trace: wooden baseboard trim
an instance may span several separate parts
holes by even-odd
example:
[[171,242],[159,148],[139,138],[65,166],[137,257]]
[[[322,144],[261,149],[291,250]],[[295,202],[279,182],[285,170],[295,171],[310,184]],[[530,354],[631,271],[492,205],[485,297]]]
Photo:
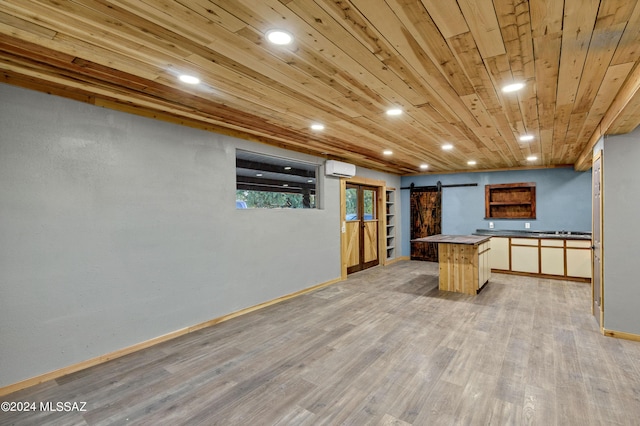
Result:
[[491,269],[491,273],[497,273],[514,275],[525,276],[536,278],[541,278],[559,280],[578,282],[585,283],[591,283],[591,279],[589,278],[573,277],[563,276],[544,274],[531,273],[506,270],[498,269]]
[[385,263],[385,266],[387,266],[395,263],[401,261],[409,260],[411,259],[407,256],[400,256],[402,257],[398,257],[391,259],[387,259]]
[[631,333],[616,331],[611,330],[603,329],[603,334],[606,336],[617,338],[634,341],[640,342],[640,335]]
[[315,285],[311,287],[288,294],[275,299],[252,306],[241,310],[166,334],[155,338],[84,361],[46,373],[6,386],[0,388],[0,397],[32,386],[92,367],[141,350],[192,332],[206,328],[263,308],[279,303],[342,281],[342,277],[333,280]]

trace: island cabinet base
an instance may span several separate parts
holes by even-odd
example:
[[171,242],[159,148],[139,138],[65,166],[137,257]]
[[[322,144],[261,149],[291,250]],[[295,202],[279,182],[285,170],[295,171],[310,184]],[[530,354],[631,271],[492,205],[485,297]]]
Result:
[[484,243],[479,245],[459,244],[453,244],[439,243],[439,289],[445,291],[455,292],[473,295],[477,294],[485,283],[489,281],[490,274],[488,258],[489,243]]
[[491,272],[489,261],[490,237],[469,235],[446,235],[439,234],[411,240],[411,242],[432,243],[438,243],[439,279],[439,290],[475,295],[488,282]]

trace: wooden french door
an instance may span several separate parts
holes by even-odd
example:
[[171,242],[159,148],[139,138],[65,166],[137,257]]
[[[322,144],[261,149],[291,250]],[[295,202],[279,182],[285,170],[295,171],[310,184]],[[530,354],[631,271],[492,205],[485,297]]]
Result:
[[603,318],[604,312],[602,301],[603,296],[602,279],[601,242],[602,220],[602,206],[601,187],[602,179],[601,166],[602,156],[600,155],[593,161],[592,170],[593,187],[592,224],[592,247],[593,251],[592,292],[592,312],[601,328],[603,327]]
[[[411,225],[410,238],[413,239],[434,235],[441,233],[441,224],[442,220],[441,209],[441,190],[437,187],[427,187],[425,188],[412,190],[410,196],[410,203]],[[433,243],[417,243],[411,242],[411,260],[420,260],[438,262],[438,245]]]
[[346,215],[345,219],[347,244],[347,273],[353,273],[379,264],[378,243],[378,213],[377,208],[378,188],[362,185],[351,184],[347,183],[345,195],[346,205]]

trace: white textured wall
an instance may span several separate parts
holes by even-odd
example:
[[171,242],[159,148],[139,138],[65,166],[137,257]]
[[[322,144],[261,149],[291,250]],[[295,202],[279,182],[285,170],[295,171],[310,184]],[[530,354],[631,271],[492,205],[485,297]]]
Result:
[[[198,323],[340,277],[339,230],[339,180],[321,177],[324,193],[322,210],[235,210],[235,148],[240,148],[322,163],[320,159],[215,134],[130,115],[11,86],[0,84],[0,387],[132,345]],[[375,177],[391,179],[390,185],[399,186],[399,177],[374,172]]]

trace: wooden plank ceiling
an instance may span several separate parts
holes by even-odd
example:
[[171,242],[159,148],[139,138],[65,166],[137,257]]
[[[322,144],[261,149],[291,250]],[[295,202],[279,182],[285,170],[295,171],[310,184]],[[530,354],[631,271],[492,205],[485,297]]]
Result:
[[[0,0],[0,66],[2,81],[103,106],[211,130],[398,174],[420,173],[420,164],[428,164],[427,172],[509,169],[574,165],[579,171],[590,168],[591,148],[602,134],[628,132],[640,124],[640,2],[634,0],[85,0]],[[276,28],[288,31],[296,38],[290,46],[275,46],[265,40],[265,32]],[[189,86],[176,79],[182,72],[200,77],[201,84]],[[504,94],[500,88],[512,82],[525,82],[524,90]],[[385,111],[392,107],[402,108],[402,116],[386,116]],[[312,123],[323,123],[324,131],[310,130]],[[535,138],[523,143],[518,138],[527,133]],[[444,144],[454,145],[452,150],[442,150]]]

